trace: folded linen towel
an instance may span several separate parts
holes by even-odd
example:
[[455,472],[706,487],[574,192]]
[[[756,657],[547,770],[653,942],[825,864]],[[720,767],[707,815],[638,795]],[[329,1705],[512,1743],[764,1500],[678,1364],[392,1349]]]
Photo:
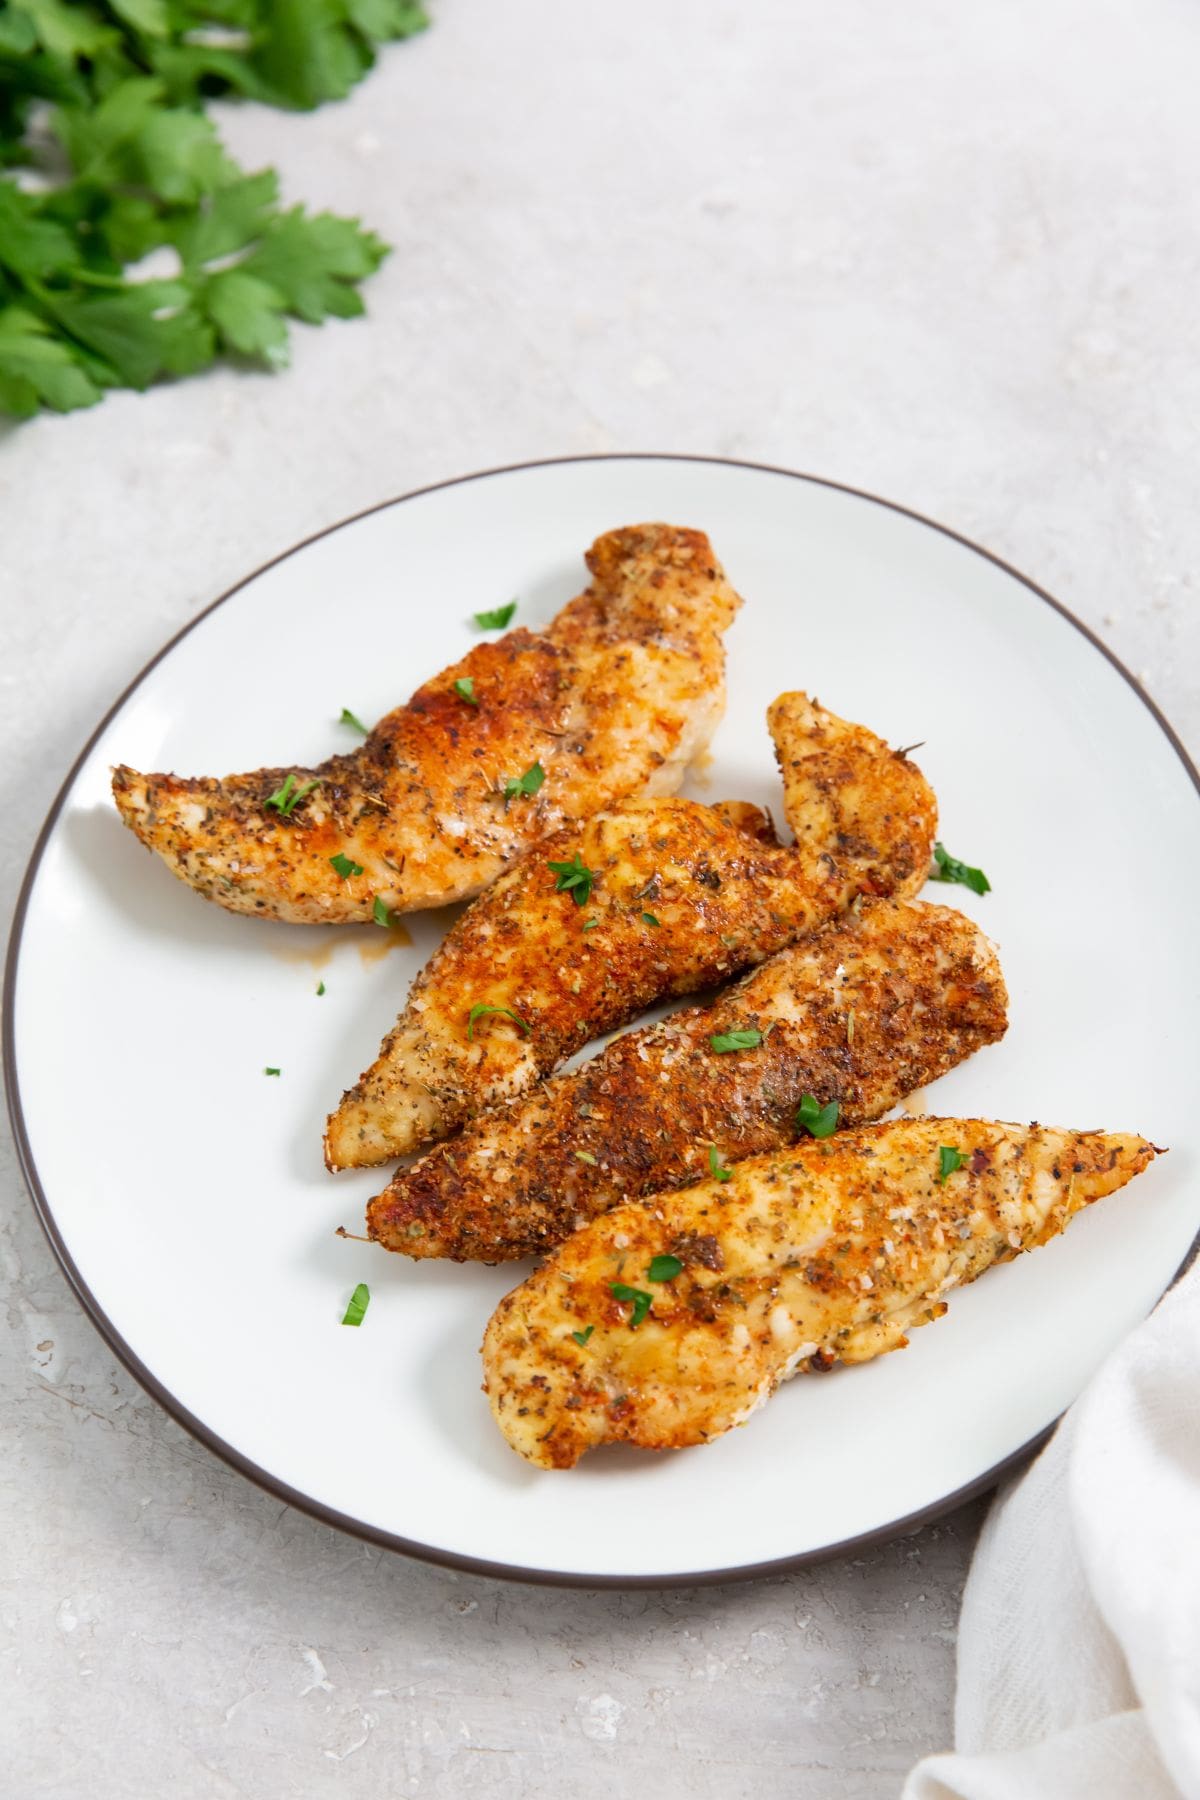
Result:
[[1000,1494],[985,1524],[965,1590],[959,1633],[955,1752],[926,1758],[909,1775],[902,1800],[1178,1800],[1200,1800],[1200,1267],[1199,1263],[1164,1298],[1155,1312],[1111,1354],[1032,1466]]

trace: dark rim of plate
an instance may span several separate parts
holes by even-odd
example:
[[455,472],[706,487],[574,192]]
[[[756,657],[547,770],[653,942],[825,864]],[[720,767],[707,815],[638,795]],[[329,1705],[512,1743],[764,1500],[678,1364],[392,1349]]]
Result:
[[[170,639],[130,682],[95,728],[67,774],[35,842],[17,902],[6,961],[3,1000],[3,1058],[9,1113],[21,1168],[44,1232],[73,1290],[98,1332],[129,1373],[185,1430],[245,1478],[314,1519],[365,1541],[431,1563],[484,1576],[535,1584],[588,1589],[664,1589],[728,1583],[774,1575],[858,1551],[913,1532],[988,1490],[1030,1457],[1050,1438],[1053,1424],[971,1482],[918,1511],[846,1540],[762,1563],[671,1575],[614,1575],[525,1568],[448,1551],[381,1530],[331,1508],[284,1483],[239,1452],[181,1404],[126,1343],[82,1277],[59,1230],[35,1163],[24,1117],[17,1071],[15,1035],[15,988],[26,913],[41,858],[80,767],[105,729],[148,675],[205,618],[265,572],[315,542],[363,518],[436,491],[504,475],[557,465],[631,461],[690,463],[725,466],[785,477],[842,492],[902,515],[953,540],[1006,573],[1065,618],[1116,669],[1156,721],[1200,794],[1200,773],[1168,720],[1120,659],[1062,603],[1002,559],[960,533],[908,507],[844,483],[768,464],[721,457],[660,452],[616,452],[547,458],[497,467],[425,486],[367,508],[318,531],[269,560],[219,596]],[[1199,1233],[1169,1286],[1183,1274],[1200,1250]]]

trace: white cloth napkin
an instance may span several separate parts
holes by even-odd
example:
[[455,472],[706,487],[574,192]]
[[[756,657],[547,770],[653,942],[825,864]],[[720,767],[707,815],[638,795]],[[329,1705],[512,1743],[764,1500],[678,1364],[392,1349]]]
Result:
[[927,1757],[909,1774],[902,1800],[1178,1800],[1200,1800],[1200,1269],[1198,1264],[1107,1360],[1031,1468],[1000,1494],[986,1521],[965,1590],[959,1631],[955,1753]]

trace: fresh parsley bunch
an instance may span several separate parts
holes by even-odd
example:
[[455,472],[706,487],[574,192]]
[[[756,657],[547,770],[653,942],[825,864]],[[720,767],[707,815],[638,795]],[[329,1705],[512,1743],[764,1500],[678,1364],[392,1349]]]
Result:
[[[95,403],[110,386],[144,389],[157,378],[195,373],[226,352],[278,368],[287,361],[288,316],[314,323],[363,311],[357,284],[380,265],[387,246],[353,220],[280,207],[275,172],[244,173],[226,154],[202,105],[208,97],[229,92],[283,107],[306,109],[343,96],[373,64],[377,43],[419,32],[428,19],[410,0],[0,0],[0,305],[0,413],[27,418],[44,406],[63,412]],[[130,280],[130,267],[163,248],[175,253],[166,279]]]

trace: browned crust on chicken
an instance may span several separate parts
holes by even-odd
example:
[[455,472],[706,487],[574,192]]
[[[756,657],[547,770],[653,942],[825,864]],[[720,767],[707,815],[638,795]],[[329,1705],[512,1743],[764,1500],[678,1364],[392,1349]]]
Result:
[[[907,1332],[945,1313],[945,1293],[1060,1233],[1076,1211],[1133,1179],[1157,1152],[1139,1137],[955,1119],[915,1119],[876,1125],[740,1163],[726,1184],[713,1180],[618,1209],[580,1231],[499,1305],[487,1329],[483,1349],[485,1388],[498,1424],[516,1451],[542,1468],[568,1468],[593,1446],[614,1440],[656,1450],[697,1445],[741,1424],[794,1372],[865,1360],[907,1344]],[[613,1283],[650,1296],[650,1310],[634,1328],[634,1300],[613,1293]],[[942,1178],[941,1146],[957,1149],[965,1162]],[[651,1275],[652,1259],[666,1256],[680,1273]]]
[[[597,540],[586,558],[594,580],[540,635],[519,629],[475,648],[379,723],[360,748],[310,769],[279,767],[218,779],[142,773],[121,764],[113,773],[113,794],[124,821],[181,879],[230,910],[302,923],[370,922],[377,899],[394,913],[438,905],[477,893],[523,850],[570,821],[636,792],[672,792],[724,709],[724,655],[720,637],[740,604],[702,532],[659,523],[616,530]],[[265,805],[291,775],[295,789],[320,782],[286,818]],[[503,787],[538,762],[546,774],[539,791],[506,799]],[[329,861],[340,853],[362,871],[343,879]],[[454,688],[462,677],[473,683],[473,705]]]
[[[928,868],[936,823],[934,797],[919,769],[873,734],[792,693],[770,709],[778,753],[788,771],[787,812],[799,846],[779,849],[758,810],[733,801],[715,810],[685,799],[635,800],[557,834],[503,875],[460,919],[414,984],[403,1014],[371,1067],[330,1116],[325,1159],[331,1168],[376,1163],[443,1136],[488,1104],[516,1097],[592,1040],[627,1022],[659,997],[697,991],[761,960],[845,909],[858,894],[909,890]],[[557,887],[554,863],[583,865],[595,878],[585,904]],[[470,1008],[479,1003],[506,1010],[480,1017],[471,1029]]]
[[[873,1119],[1004,1032],[1007,994],[993,946],[974,923],[951,909],[929,904],[875,901],[779,954],[723,994],[711,1007],[693,1007],[651,1027],[628,1033],[583,1067],[546,1083],[521,1102],[485,1113],[457,1137],[402,1171],[368,1207],[368,1233],[387,1247],[414,1256],[497,1261],[545,1252],[585,1222],[625,1200],[694,1181],[708,1166],[710,1145],[730,1161],[790,1143],[796,1136],[795,1113],[803,1093],[838,1102],[846,1126]],[[742,1028],[764,1034],[757,1048],[715,1053],[711,1037]]]

